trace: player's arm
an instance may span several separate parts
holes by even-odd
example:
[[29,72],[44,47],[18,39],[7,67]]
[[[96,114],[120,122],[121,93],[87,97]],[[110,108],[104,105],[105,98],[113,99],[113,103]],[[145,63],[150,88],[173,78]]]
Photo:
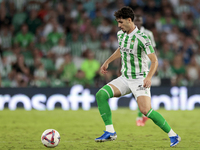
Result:
[[147,76],[144,80],[143,83],[144,81],[144,85],[143,86],[147,88],[149,88],[151,85],[151,79],[154,74],[156,71],[158,66],[158,62],[157,57],[155,54],[156,53],[150,53],[152,54],[148,54],[148,56],[151,62],[151,64],[149,72]]
[[114,60],[120,57],[121,57],[120,50],[120,48],[119,48],[107,59],[101,67],[101,73],[103,73],[104,74],[108,72],[106,71],[108,67],[109,64]]

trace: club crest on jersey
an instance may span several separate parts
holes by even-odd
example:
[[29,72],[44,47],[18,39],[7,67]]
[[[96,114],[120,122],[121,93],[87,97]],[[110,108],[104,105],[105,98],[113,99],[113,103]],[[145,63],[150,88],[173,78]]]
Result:
[[131,40],[131,43],[129,44],[133,45],[134,44],[134,40]]

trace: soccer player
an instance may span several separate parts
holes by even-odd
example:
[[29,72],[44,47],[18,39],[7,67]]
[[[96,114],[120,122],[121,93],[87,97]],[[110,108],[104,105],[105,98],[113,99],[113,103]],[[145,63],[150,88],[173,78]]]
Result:
[[[143,33],[150,39],[152,46],[154,49],[155,50],[156,45],[153,34],[150,30],[146,29],[142,26],[143,22],[143,19],[141,15],[135,15],[134,19],[134,23],[140,31],[141,32]],[[148,117],[147,117],[141,113],[140,109],[139,108],[138,106],[138,115],[136,119],[136,125],[139,126],[144,126],[146,121],[148,120]],[[150,62],[150,61],[151,60],[147,61]]]
[[[163,116],[156,111],[151,108],[151,96],[150,91],[151,83],[151,79],[156,70],[158,65],[158,61],[151,43],[148,37],[144,34],[140,32],[134,23],[134,14],[133,10],[129,7],[126,6],[115,12],[115,16],[118,23],[118,27],[122,29],[117,33],[119,45],[119,47],[104,63],[101,67],[101,71],[103,74],[107,73],[107,69],[110,63],[114,60],[120,57],[122,61],[121,76],[113,80],[109,83],[101,88],[96,94],[96,98],[100,114],[105,124],[106,130],[103,135],[95,139],[96,142],[111,141],[116,139],[117,135],[114,129],[111,111],[108,102],[109,98],[122,96],[129,93],[133,93],[137,101],[140,110],[143,114],[149,118],[158,126],[165,132],[167,133],[171,142],[170,147],[177,145],[181,139],[171,128]],[[150,71],[148,70],[147,61],[147,56],[151,61]]]

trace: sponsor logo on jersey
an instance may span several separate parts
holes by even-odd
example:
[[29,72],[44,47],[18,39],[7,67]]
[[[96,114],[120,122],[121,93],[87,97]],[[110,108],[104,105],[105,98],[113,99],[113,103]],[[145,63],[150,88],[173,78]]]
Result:
[[121,46],[119,46],[121,51],[123,51],[129,53],[133,53],[133,49],[129,49]]

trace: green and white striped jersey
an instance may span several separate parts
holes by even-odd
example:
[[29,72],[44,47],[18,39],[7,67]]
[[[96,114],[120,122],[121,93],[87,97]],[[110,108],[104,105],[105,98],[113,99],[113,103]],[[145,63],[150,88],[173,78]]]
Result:
[[147,29],[146,29],[142,26],[140,29],[141,32],[147,35],[147,36],[150,40],[154,49],[156,47],[156,45],[152,31],[151,31]]
[[123,77],[125,77],[129,79],[135,79],[142,75],[143,75],[145,78],[149,71],[148,64],[148,54],[154,53],[154,50],[152,46],[151,42],[147,36],[143,33],[136,27],[130,34],[125,33],[121,30],[117,33],[120,51],[121,55],[122,65],[121,72]]

